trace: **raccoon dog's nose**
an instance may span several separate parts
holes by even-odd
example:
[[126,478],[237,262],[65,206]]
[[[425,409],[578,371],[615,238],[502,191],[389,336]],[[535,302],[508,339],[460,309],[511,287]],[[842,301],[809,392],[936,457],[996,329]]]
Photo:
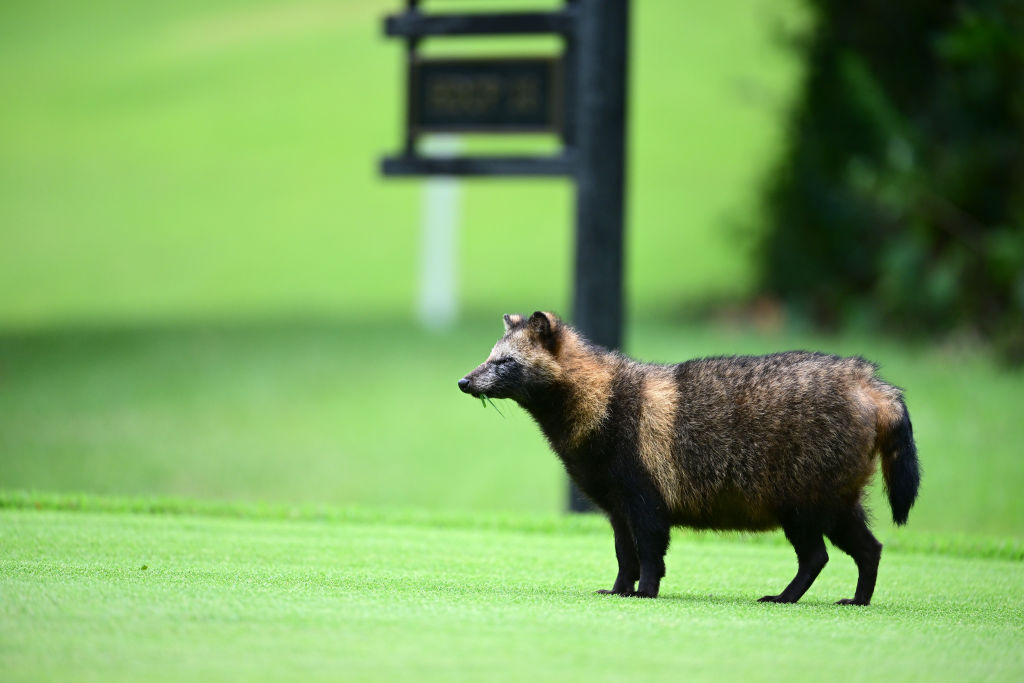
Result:
[[470,381],[469,379],[464,377],[458,381],[458,386],[463,392],[467,392]]

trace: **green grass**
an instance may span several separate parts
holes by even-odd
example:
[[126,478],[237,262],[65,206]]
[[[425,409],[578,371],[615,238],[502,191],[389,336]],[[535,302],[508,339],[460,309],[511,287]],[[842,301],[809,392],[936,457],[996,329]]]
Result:
[[367,514],[361,519],[281,519],[251,511],[241,516],[132,514],[127,503],[107,500],[105,512],[38,510],[12,505],[8,495],[0,512],[0,664],[5,680],[175,680],[188,679],[277,680],[621,680],[735,679],[776,680],[1018,680],[1024,673],[1024,563],[886,549],[873,605],[865,609],[835,607],[832,602],[851,593],[856,577],[853,563],[838,551],[800,605],[758,605],[756,597],[780,589],[796,570],[791,548],[712,536],[676,535],[661,596],[656,602],[592,595],[611,581],[615,570],[610,534],[598,521],[537,523],[477,515],[475,525],[451,525],[425,514],[417,520]]
[[[220,499],[415,507],[438,510],[549,513],[562,509],[565,475],[531,419],[513,403],[498,403],[505,417],[456,391],[455,381],[484,358],[501,330],[498,317],[433,335],[406,324],[297,321],[265,324],[82,330],[71,332],[0,335],[0,482],[7,488]],[[1021,537],[1024,526],[1024,464],[1016,447],[1024,438],[1019,402],[1024,376],[998,368],[982,354],[962,350],[908,346],[867,337],[830,337],[790,332],[762,333],[720,325],[631,325],[627,349],[646,360],[677,360],[709,354],[761,352],[801,347],[864,355],[883,363],[882,375],[905,388],[925,473],[921,496],[909,519],[911,530]],[[876,529],[890,527],[888,508],[875,490]]]

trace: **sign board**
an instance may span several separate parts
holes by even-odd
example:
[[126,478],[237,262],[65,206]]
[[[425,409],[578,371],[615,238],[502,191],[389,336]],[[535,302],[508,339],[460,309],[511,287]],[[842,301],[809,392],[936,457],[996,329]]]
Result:
[[562,110],[563,94],[561,59],[554,57],[512,57],[506,58],[416,58],[410,62],[408,83],[409,127],[413,134],[463,132],[488,133],[560,133],[562,129]]

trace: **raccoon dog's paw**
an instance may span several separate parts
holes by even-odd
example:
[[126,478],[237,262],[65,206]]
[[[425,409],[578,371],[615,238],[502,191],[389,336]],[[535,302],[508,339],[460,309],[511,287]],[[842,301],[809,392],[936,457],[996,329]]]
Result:
[[779,603],[777,604],[793,603],[797,601],[786,598],[781,595],[767,595],[760,598],[757,602],[770,603]]
[[841,605],[857,605],[864,606],[869,604],[868,602],[855,599],[841,599],[834,604]]
[[601,595],[618,595],[624,597],[631,597],[635,595],[635,591],[631,590],[598,589],[595,593]]

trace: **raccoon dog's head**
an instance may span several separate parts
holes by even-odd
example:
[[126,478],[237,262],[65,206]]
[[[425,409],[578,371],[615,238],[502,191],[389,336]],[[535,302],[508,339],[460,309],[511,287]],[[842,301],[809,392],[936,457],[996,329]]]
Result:
[[476,397],[509,398],[522,402],[529,399],[531,392],[539,390],[553,381],[559,372],[556,357],[563,324],[554,314],[537,311],[529,318],[519,315],[504,314],[505,333],[503,337],[497,342],[487,360],[459,381],[458,386],[464,392]]

